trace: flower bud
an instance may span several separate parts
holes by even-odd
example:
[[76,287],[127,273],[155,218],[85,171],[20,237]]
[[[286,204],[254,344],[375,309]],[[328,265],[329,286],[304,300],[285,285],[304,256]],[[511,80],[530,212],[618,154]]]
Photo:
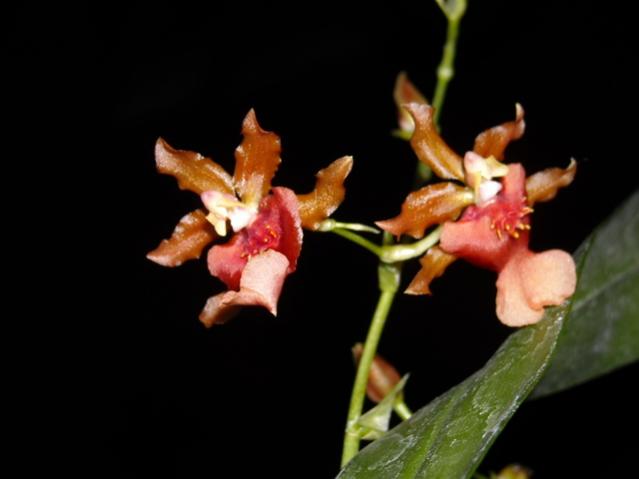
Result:
[[496,475],[494,475],[495,479],[529,479],[532,475],[532,471],[520,465],[516,464],[513,464],[508,466],[503,469]]
[[[367,387],[367,396],[373,402],[378,403],[388,395],[399,382],[401,378],[397,370],[392,365],[379,355],[376,355],[372,363],[369,375]],[[357,343],[352,349],[353,356],[357,365],[359,363],[363,350],[363,344]]]

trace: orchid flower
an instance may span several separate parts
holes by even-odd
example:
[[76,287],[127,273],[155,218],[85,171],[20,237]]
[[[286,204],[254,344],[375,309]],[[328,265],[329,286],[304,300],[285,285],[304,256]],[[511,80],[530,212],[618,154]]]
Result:
[[208,253],[207,262],[210,273],[224,282],[229,290],[209,298],[199,318],[207,327],[225,322],[233,316],[241,306],[257,305],[265,308],[276,316],[279,296],[286,276],[295,271],[303,240],[302,227],[313,230],[317,229],[322,221],[332,214],[344,199],[345,191],[343,183],[352,168],[352,157],[346,156],[335,161],[318,173],[315,189],[311,193],[300,195],[285,187],[271,187],[271,182],[280,162],[280,139],[275,133],[264,131],[259,125],[252,109],[243,122],[243,141],[235,152],[235,169],[233,177],[212,160],[194,152],[174,149],[161,138],[156,142],[155,155],[158,172],[176,177],[180,189],[187,189],[200,195],[204,208],[189,213],[181,219],[170,238],[162,241],[157,248],[148,254],[147,258],[163,266],[179,266],[186,260],[199,258],[203,250],[216,239],[231,236],[226,243],[213,246]]
[[441,275],[457,257],[498,272],[496,309],[498,318],[508,326],[523,326],[540,321],[545,306],[559,304],[572,295],[576,285],[575,264],[568,253],[556,249],[535,254],[528,249],[533,204],[553,199],[559,188],[570,185],[576,172],[576,164],[573,159],[567,169],[553,168],[542,171],[527,178],[522,164],[505,164],[501,162],[508,144],[522,136],[525,128],[523,108],[517,104],[515,120],[484,131],[476,138],[474,148],[462,158],[453,151],[439,135],[433,121],[433,109],[423,101],[402,105],[413,119],[415,126],[411,144],[420,161],[429,166],[438,177],[451,181],[429,185],[409,194],[402,206],[401,214],[394,218],[376,223],[379,227],[397,236],[407,234],[415,238],[423,237],[426,229],[437,224],[443,224],[439,246],[431,248],[420,260],[422,267],[405,292],[409,294],[430,294],[429,286],[432,280]]

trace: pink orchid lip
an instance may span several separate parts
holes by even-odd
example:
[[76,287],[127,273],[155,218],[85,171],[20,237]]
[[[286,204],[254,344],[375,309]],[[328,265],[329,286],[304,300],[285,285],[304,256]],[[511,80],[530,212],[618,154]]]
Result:
[[262,306],[275,316],[277,312],[277,305],[284,281],[288,273],[289,262],[285,255],[269,249],[249,259],[244,268],[242,273],[238,291],[230,290],[209,298],[199,318],[204,325],[209,327],[215,324],[222,324],[232,317],[237,311],[239,306]]
[[513,255],[500,272],[496,284],[497,288],[496,309],[497,315],[501,322],[509,326],[518,327],[534,324],[543,318],[544,306],[559,305],[574,293],[577,281],[574,261],[568,253],[560,250],[549,250],[539,253],[534,253],[523,247],[517,254]]

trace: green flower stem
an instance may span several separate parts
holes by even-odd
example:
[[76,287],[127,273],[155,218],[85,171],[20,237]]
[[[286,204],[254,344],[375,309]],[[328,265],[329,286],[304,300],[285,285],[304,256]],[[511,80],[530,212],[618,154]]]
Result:
[[[356,234],[346,230],[336,229],[332,231],[370,250],[380,258],[378,273],[381,293],[370,326],[358,367],[350,402],[341,463],[343,468],[359,451],[360,437],[356,427],[356,423],[362,412],[370,369],[390,309],[400,283],[402,261],[422,255],[438,241],[441,234],[441,227],[439,227],[423,239],[411,245],[392,244],[392,236],[385,232],[383,246],[378,246]],[[436,0],[448,19],[447,39],[443,51],[443,56],[437,71],[437,82],[433,100],[435,111],[434,124],[439,128],[439,120],[448,86],[454,75],[454,63],[460,22],[466,10],[466,0],[449,1]],[[410,417],[411,412],[403,402],[395,406],[396,412],[404,419]],[[428,179],[428,172],[418,168],[416,172],[416,179]]]
[[411,244],[387,244],[380,246],[351,231],[338,228],[332,229],[330,231],[351,241],[365,248],[370,251],[378,257],[382,263],[390,264],[403,262],[410,259],[416,258],[422,255],[439,241],[441,234],[442,227],[439,226],[422,239]]
[[345,433],[341,466],[343,467],[359,452],[360,438],[355,426],[362,412],[371,364],[375,356],[378,344],[387,318],[398,288],[400,276],[399,266],[382,264],[379,268],[379,280],[381,293],[372,319],[359,363],[351,397],[347,420],[347,425]]
[[[404,260],[419,256],[439,241],[442,227],[438,227],[426,237],[412,245],[392,244],[392,235],[385,233],[382,247],[378,246],[350,231],[336,229],[332,231],[352,240],[377,254],[380,258],[378,269],[379,288],[381,293],[369,329],[357,371],[351,397],[344,440],[341,466],[343,467],[359,452],[360,436],[356,423],[362,413],[371,364],[375,356],[381,335],[393,301],[401,281],[401,268]],[[396,405],[396,412],[404,419],[410,417],[411,413],[404,403],[403,408],[399,404],[399,411]]]
[[329,231],[343,237],[361,246],[370,251],[379,257],[382,253],[382,247],[370,241],[363,237],[358,234],[348,230],[339,228],[336,228]]
[[[434,114],[434,123],[437,129],[440,130],[440,117],[448,86],[454,76],[454,65],[460,22],[466,11],[466,0],[457,0],[453,2],[447,2],[444,0],[436,0],[448,20],[447,37],[440,63],[437,70],[437,81],[433,97],[432,105],[435,109]],[[415,173],[415,185],[416,187],[428,181],[432,178],[432,170],[427,166],[418,161]]]
[[381,261],[388,263],[402,262],[422,255],[439,241],[441,235],[442,227],[438,226],[431,233],[415,243],[409,244],[404,244],[386,245],[381,247],[379,256]]
[[407,420],[408,419],[412,416],[412,412],[408,406],[407,406],[403,400],[398,402],[394,405],[394,410],[399,417],[403,420]]
[[459,25],[465,11],[465,2],[459,2],[464,4],[464,8],[460,11],[453,15],[446,15],[448,20],[447,37],[443,50],[442,58],[437,70],[437,81],[432,104],[435,110],[434,115],[434,123],[439,129],[439,120],[441,113],[448,86],[454,75],[454,62],[456,54],[456,49],[459,31]]
[[374,234],[379,234],[380,230],[371,226],[359,223],[350,223],[340,222],[330,218],[321,222],[318,227],[316,231],[327,232],[331,231],[335,229],[342,229],[346,230],[355,231],[366,232]]

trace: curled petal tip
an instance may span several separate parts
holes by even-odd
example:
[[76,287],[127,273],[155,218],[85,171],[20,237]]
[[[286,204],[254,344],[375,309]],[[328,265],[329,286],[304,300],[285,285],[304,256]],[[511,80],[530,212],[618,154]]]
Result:
[[321,222],[330,216],[338,207],[344,199],[345,195],[344,181],[350,173],[353,165],[353,156],[344,156],[318,172],[316,176],[316,184],[314,190],[307,194],[298,195],[299,211],[300,216],[303,227],[312,230],[317,230],[320,226]]
[[405,138],[410,139],[415,127],[415,124],[411,115],[403,105],[414,102],[420,104],[428,104],[427,100],[423,95],[414,85],[409,79],[407,73],[403,71],[398,74],[395,84],[393,95],[398,111],[398,117],[399,133]]
[[243,121],[242,126],[242,131],[244,134],[248,133],[252,133],[260,131],[264,131],[259,124],[256,115],[255,111],[252,107],[246,115]]
[[504,156],[504,152],[509,143],[522,137],[525,131],[524,108],[517,102],[515,108],[516,117],[514,121],[509,121],[486,130],[478,135],[475,140],[473,151],[484,157],[494,156],[497,160],[501,160]]
[[414,133],[411,139],[411,145],[417,156],[420,161],[430,167],[437,176],[444,179],[454,179],[463,181],[464,176],[461,157],[454,152],[445,142],[439,134],[433,120],[433,115],[434,109],[429,105],[412,102],[402,106],[411,114],[415,124],[415,128]]
[[575,177],[577,170],[577,162],[572,157],[567,168],[549,168],[536,173],[527,178],[525,185],[529,205],[533,205],[538,202],[545,202],[553,199],[561,188],[565,187],[571,184]]

